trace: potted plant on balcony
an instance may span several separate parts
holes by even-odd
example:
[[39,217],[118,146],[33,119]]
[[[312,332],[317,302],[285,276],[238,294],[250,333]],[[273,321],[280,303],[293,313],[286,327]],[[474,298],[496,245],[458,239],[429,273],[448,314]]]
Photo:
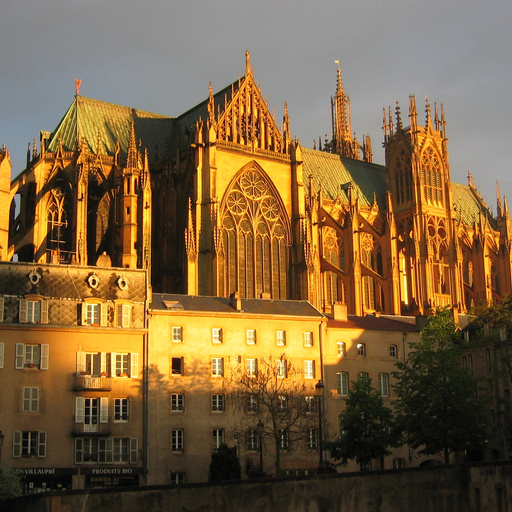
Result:
[[100,376],[103,377],[108,377],[108,373],[106,372],[101,372]]

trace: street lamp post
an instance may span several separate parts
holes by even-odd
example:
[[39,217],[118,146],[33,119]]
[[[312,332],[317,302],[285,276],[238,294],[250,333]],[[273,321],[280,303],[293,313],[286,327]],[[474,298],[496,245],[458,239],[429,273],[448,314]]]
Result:
[[261,419],[257,422],[257,427],[259,446],[260,470],[262,475],[263,475],[263,433],[264,425]]
[[323,471],[324,464],[323,449],[322,442],[323,444],[322,433],[322,402],[324,391],[324,383],[320,379],[315,386],[317,399],[318,399],[318,419],[319,423],[318,430],[318,436],[319,458],[319,465],[318,470],[319,472]]
[[4,440],[4,436],[5,437],[2,431],[0,429],[0,464],[1,462],[1,452]]

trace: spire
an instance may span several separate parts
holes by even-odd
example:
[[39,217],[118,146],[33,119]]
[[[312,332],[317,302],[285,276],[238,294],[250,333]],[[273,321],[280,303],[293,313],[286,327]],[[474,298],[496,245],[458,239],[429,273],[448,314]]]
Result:
[[208,108],[208,123],[210,126],[214,123],[215,111],[214,99],[212,89],[212,83],[210,80],[209,86],[209,90],[208,105],[207,110]]
[[339,61],[334,61],[338,64],[337,71],[337,81],[335,99],[331,102],[333,125],[333,139],[338,154],[352,158],[354,158],[353,141],[351,134],[350,103],[350,98],[344,93]]
[[395,111],[396,115],[396,127],[397,133],[401,132],[403,131],[403,127],[402,123],[400,106],[398,100],[396,103],[396,107]]
[[426,126],[425,126],[427,129],[432,126],[431,117],[431,109],[428,97],[425,98],[425,102],[426,122]]
[[130,138],[127,155],[127,168],[134,168],[138,166],[138,152],[136,143],[135,130],[135,123],[132,118]]
[[502,217],[503,215],[503,210],[501,201],[501,197],[500,193],[499,184],[497,180],[496,182],[496,186],[497,206],[497,215],[498,217]]
[[285,140],[289,140],[290,139],[289,118],[288,111],[287,102],[285,102],[284,105],[283,127],[283,136]]
[[410,94],[409,99],[409,112],[410,126],[410,130],[413,134],[416,131],[417,127],[417,112],[416,107],[415,96]]
[[246,59],[245,76],[247,77],[251,75],[250,58],[250,53],[247,49],[245,55],[246,55]]
[[446,124],[444,112],[444,107],[442,102],[441,104],[441,113],[440,126],[441,134],[444,139],[446,139]]

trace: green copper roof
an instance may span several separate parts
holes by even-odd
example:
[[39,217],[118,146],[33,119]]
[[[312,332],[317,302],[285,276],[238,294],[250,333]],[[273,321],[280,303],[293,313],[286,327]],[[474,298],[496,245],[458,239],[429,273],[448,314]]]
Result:
[[306,148],[302,148],[304,166],[304,177],[307,185],[309,176],[313,177],[315,190],[321,185],[324,197],[334,200],[340,195],[342,199],[348,201],[347,189],[350,183],[353,187],[362,206],[372,207],[374,200],[374,196],[376,195],[379,208],[384,209],[386,205],[386,174],[385,167],[363,161],[346,158],[339,155]]
[[102,154],[112,156],[115,151],[116,141],[120,142],[121,156],[125,156],[129,142],[132,120],[134,121],[136,138],[141,141],[141,149],[148,149],[150,158],[154,157],[156,147],[161,158],[165,149],[167,139],[171,136],[174,122],[172,118],[136,109],[113,104],[80,96],[76,97],[56,129],[51,135],[47,144],[47,151],[56,152],[61,139],[65,151],[75,151],[77,146],[77,136],[87,141],[90,151],[96,153],[98,148],[98,138],[100,142],[100,150]]
[[458,218],[468,225],[471,225],[479,220],[480,214],[489,220],[491,227],[496,228],[496,224],[495,220],[491,215],[487,207],[482,202],[477,193],[469,186],[451,182],[454,207],[458,214]]

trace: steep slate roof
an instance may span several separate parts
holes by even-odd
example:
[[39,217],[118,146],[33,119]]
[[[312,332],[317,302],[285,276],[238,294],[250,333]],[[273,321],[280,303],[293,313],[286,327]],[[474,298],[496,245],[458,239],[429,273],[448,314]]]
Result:
[[66,113],[48,140],[46,150],[50,152],[56,152],[61,139],[65,151],[72,151],[76,150],[77,135],[87,140],[90,151],[96,153],[99,134],[101,142],[101,153],[110,156],[114,154],[117,140],[119,140],[122,158],[126,155],[129,142],[132,120],[134,121],[136,138],[142,142],[142,149],[148,148],[150,160],[154,157],[156,145],[160,156],[164,153],[167,140],[172,134],[174,123],[172,118],[165,116],[84,97],[77,95]]
[[374,201],[374,195],[376,195],[379,208],[386,209],[386,170],[384,166],[344,157],[339,155],[306,148],[302,148],[304,175],[306,179],[306,185],[310,185],[307,179],[308,175],[313,177],[315,190],[321,185],[324,197],[334,200],[340,195],[342,199],[348,202],[348,184],[351,183],[362,206],[371,207]]
[[187,295],[171,294],[153,293],[153,299],[149,309],[153,310],[203,312],[246,314],[286,316],[316,317],[319,319],[323,317],[322,313],[315,309],[308,301],[302,300],[283,300],[261,299],[242,299],[242,311],[237,311],[231,304],[229,298],[225,297],[197,296]]

